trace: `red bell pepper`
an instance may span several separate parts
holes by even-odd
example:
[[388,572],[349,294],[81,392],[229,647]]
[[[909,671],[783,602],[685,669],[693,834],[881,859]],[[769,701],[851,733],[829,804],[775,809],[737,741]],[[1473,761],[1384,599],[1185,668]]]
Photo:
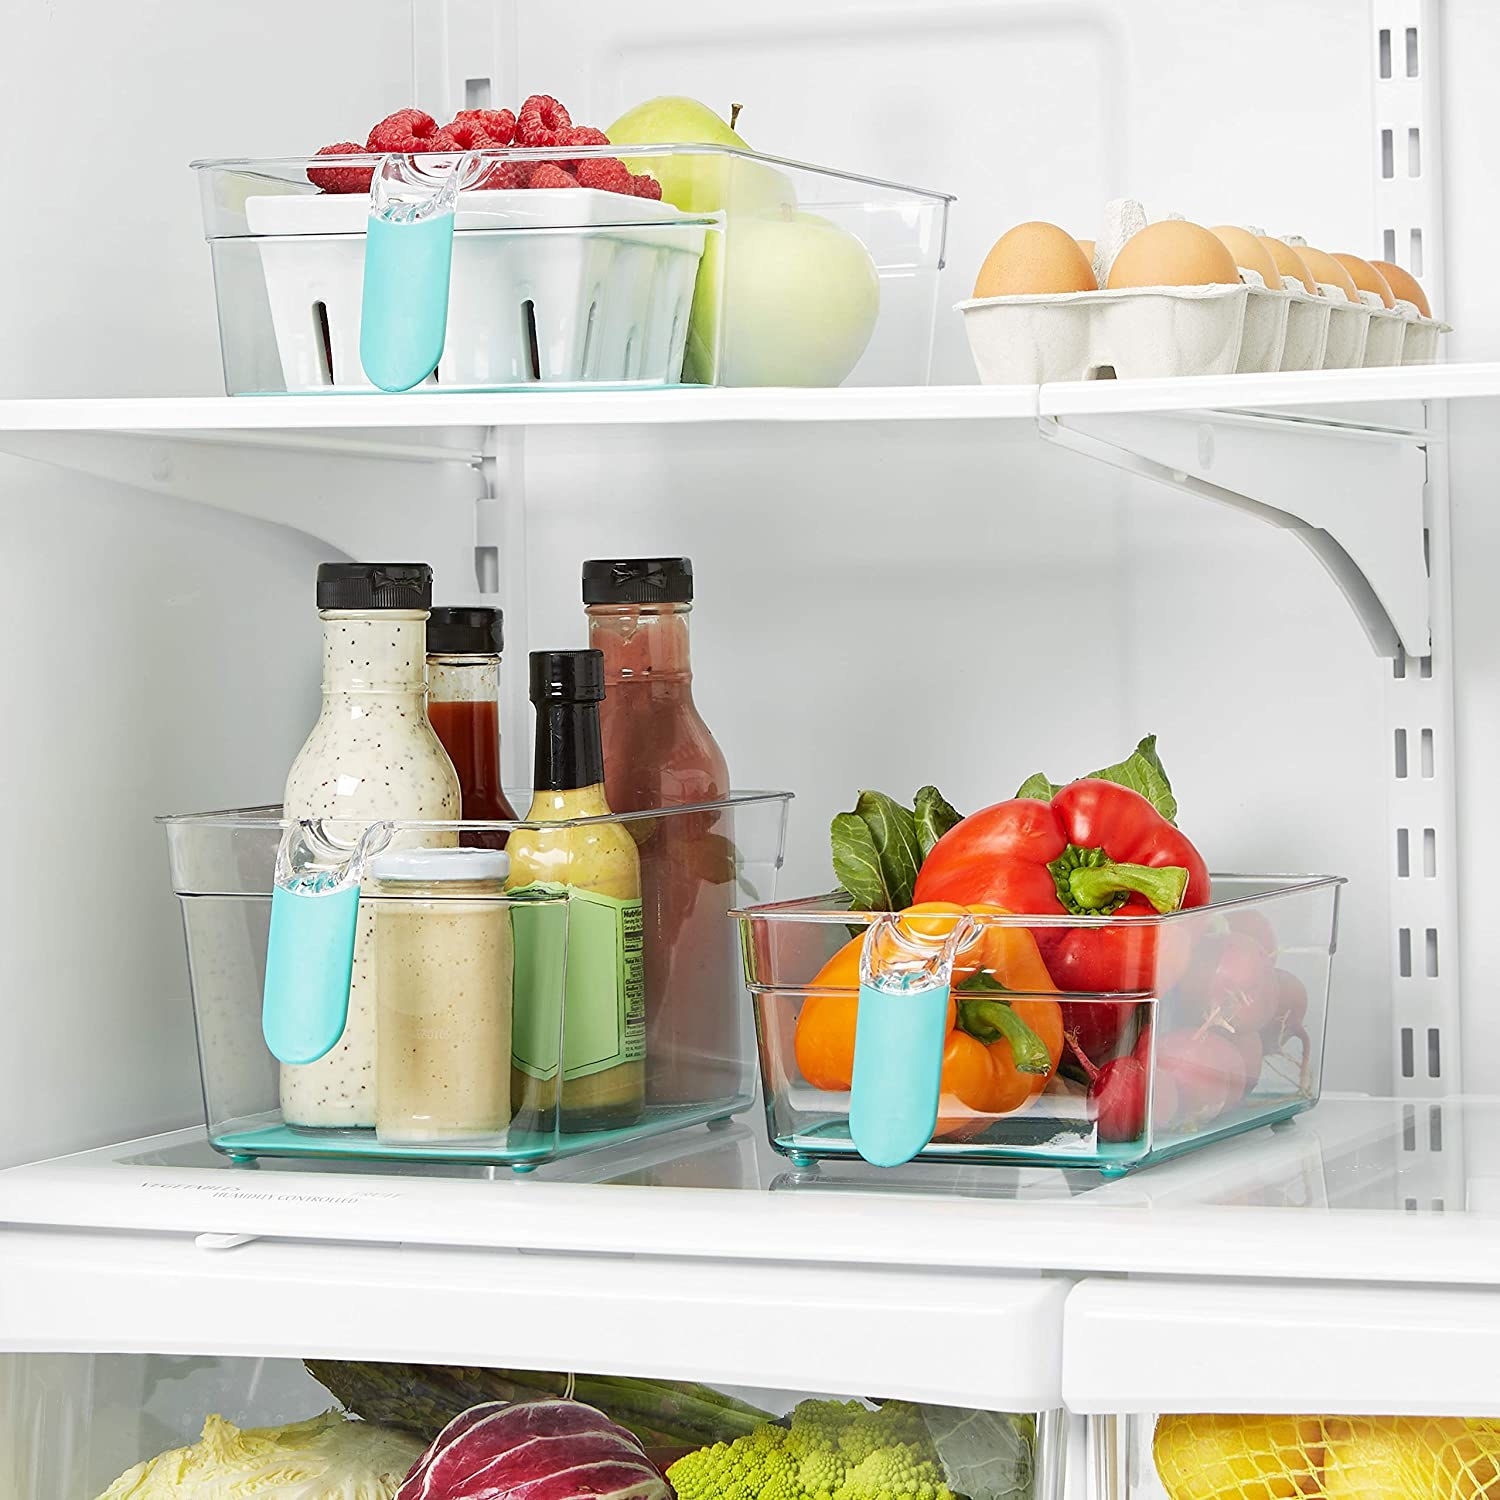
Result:
[[[1017,914],[1098,916],[1164,913],[1204,904],[1211,894],[1207,866],[1190,841],[1137,792],[1113,782],[1089,778],[1064,786],[1049,802],[1017,797],[966,817],[939,840],[925,859],[917,879],[915,900],[995,905]],[[1057,988],[1066,992],[1147,991],[1171,981],[1157,974],[1155,931],[1148,926],[1038,928],[1035,935]]]

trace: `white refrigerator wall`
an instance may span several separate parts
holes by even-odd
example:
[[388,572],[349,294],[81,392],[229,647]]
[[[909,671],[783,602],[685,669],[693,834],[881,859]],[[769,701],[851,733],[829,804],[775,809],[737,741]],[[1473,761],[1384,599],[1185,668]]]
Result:
[[[1006,794],[1034,768],[1062,777],[1113,758],[1154,730],[1180,791],[1186,825],[1216,867],[1348,873],[1326,1084],[1381,1092],[1392,1083],[1383,663],[1313,558],[1288,535],[1049,449],[1021,426],[897,425],[539,430],[525,438],[530,645],[582,643],[576,566],[583,555],[687,551],[699,572],[696,654],[702,704],[741,783],[797,789],[784,894],[825,888],[827,819],[866,784],[901,794],[934,780],[965,810]],[[634,100],[668,90],[746,105],[742,129],[754,146],[956,192],[933,378],[973,378],[952,302],[965,295],[988,243],[1013,221],[1040,216],[1091,234],[1105,199],[1127,192],[1204,222],[1244,221],[1375,254],[1368,0],[943,5],[766,3],[732,13],[674,0],[578,4],[267,0],[252,11],[171,0],[120,8],[98,0],[14,0],[3,19],[0,82],[16,119],[53,120],[125,180],[102,231],[98,203],[42,152],[16,153],[5,182],[29,229],[2,242],[5,396],[219,391],[211,283],[189,157],[307,152],[411,101],[411,74],[435,79],[446,14],[457,40],[481,16],[502,51],[446,73],[495,79],[499,103],[545,89],[600,126]],[[13,813],[0,975],[18,1034],[0,1057],[0,1160],[19,1160],[193,1119],[199,1105],[178,933],[155,813],[273,798],[317,701],[312,566],[330,550],[306,536],[18,460],[0,460],[0,547],[11,566],[6,662],[21,721],[0,762]],[[1479,0],[1446,7],[1452,355],[1475,358],[1500,347],[1491,282],[1489,163],[1500,25]],[[1462,789],[1475,870],[1498,807],[1483,765],[1500,713],[1492,670],[1497,532],[1488,512],[1494,421],[1480,411],[1454,419]],[[409,555],[451,550],[425,500],[452,475],[365,466],[342,482],[410,498]],[[1466,934],[1471,1005],[1492,944],[1481,912]],[[308,530],[317,533],[319,486],[341,483],[327,468],[306,492]]]

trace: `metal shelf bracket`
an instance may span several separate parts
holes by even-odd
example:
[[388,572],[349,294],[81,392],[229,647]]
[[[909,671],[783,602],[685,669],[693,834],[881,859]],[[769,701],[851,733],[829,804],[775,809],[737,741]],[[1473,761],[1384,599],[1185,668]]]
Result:
[[1362,428],[1351,424],[1232,411],[1041,416],[1041,436],[1057,445],[1290,530],[1312,551],[1349,602],[1379,657],[1426,656],[1431,648],[1424,514],[1428,434],[1420,431]]

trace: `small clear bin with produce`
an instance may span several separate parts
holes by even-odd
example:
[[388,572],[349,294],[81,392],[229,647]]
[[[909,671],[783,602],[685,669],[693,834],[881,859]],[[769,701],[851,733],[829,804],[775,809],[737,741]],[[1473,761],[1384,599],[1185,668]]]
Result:
[[[906,385],[928,380],[949,202],[948,195],[716,145],[590,146],[387,156],[367,154],[194,162],[213,267],[226,391],[232,394],[605,387]],[[431,289],[447,299],[436,311],[438,354],[431,372],[405,384],[371,378],[367,325],[423,305],[413,288],[432,277],[366,278],[374,175],[410,185],[425,204],[452,178],[451,243]],[[619,155],[634,176],[659,182],[660,200],[596,187],[542,185]]]
[[[901,1026],[916,1025],[917,994],[906,984],[862,1007],[861,962],[871,926],[903,933],[901,918],[853,910],[840,895],[752,906],[739,911],[746,977],[754,1002],[767,1121],[772,1145],[798,1164],[862,1157],[885,1166],[907,1159],[1092,1167],[1116,1174],[1297,1114],[1318,1101],[1340,878],[1216,875],[1209,904],[1160,916],[1020,916],[991,912],[916,920],[917,937],[948,956],[926,1032],[905,1031],[885,1054],[874,1021],[882,1013]],[[1062,949],[1090,949],[1132,984],[1111,993],[1060,993],[1051,976]],[[870,1140],[911,1111],[909,1153],[880,1158],[860,1136],[861,1109]],[[856,1031],[864,1040],[856,1064]]]
[[[754,1058],[732,907],[775,894],[790,793],[744,792],[701,806],[547,823],[287,823],[276,807],[164,818],[173,884],[182,909],[209,1140],[238,1160],[272,1156],[478,1163],[528,1169],[553,1158],[729,1117],[753,1102]],[[551,857],[578,871],[603,825],[628,832],[641,870],[638,902],[535,878]]]

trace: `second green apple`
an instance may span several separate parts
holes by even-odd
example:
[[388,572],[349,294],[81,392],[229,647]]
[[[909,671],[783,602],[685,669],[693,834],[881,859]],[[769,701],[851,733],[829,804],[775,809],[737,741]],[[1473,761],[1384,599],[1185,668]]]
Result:
[[686,97],[664,97],[636,106],[606,131],[614,146],[694,144],[726,148],[725,152],[644,157],[629,163],[632,171],[649,171],[663,184],[663,199],[690,213],[724,213],[724,227],[709,235],[695,291],[683,377],[685,382],[745,386],[834,386],[850,375],[869,343],[879,312],[880,287],[875,265],[861,241],[823,217],[798,210],[790,178],[769,165],[727,153],[751,150],[732,128],[704,104]]

